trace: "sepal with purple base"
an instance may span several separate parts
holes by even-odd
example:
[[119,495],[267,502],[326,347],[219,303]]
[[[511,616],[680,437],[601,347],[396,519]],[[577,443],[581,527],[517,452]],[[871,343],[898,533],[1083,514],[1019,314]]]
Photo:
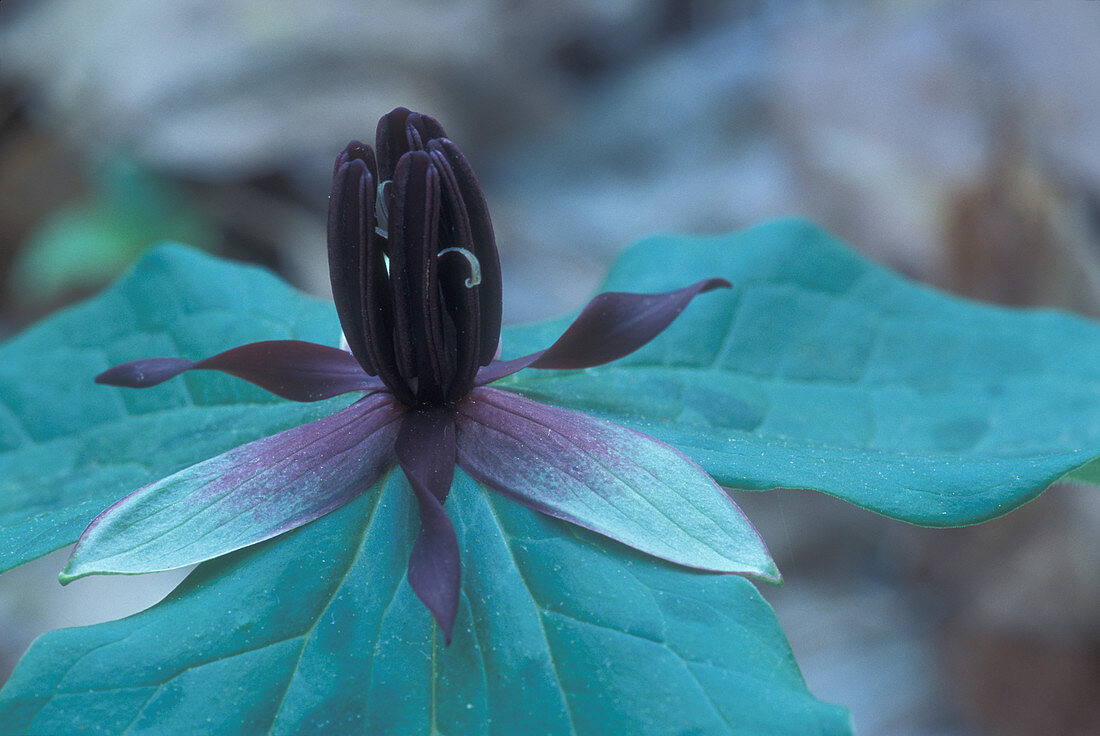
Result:
[[81,536],[61,577],[62,584],[93,573],[131,574],[168,570],[208,560],[275,536],[320,517],[371,487],[394,462],[393,448],[401,414],[388,394],[374,394],[328,417],[249,443],[180,471],[123,498],[94,519]]
[[643,434],[572,410],[548,406],[498,389],[479,388],[456,407],[458,463],[468,474],[532,509],[583,526],[646,553],[685,566],[709,571],[745,574],[771,581],[779,581],[778,571],[757,531],[725,492],[693,461],[669,446]]

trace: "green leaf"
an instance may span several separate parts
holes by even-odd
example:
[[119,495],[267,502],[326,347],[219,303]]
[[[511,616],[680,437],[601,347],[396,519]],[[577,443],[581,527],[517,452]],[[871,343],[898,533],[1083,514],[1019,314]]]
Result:
[[403,574],[417,526],[411,492],[399,474],[331,515],[283,537],[201,566],[169,599],[150,610],[121,621],[49,633],[34,644],[0,697],[0,725],[4,733],[126,733],[553,734],[849,734],[846,712],[809,696],[771,609],[745,579],[688,572],[528,510],[485,489],[460,473],[447,503],[463,548],[463,592],[452,645],[446,648],[425,607],[414,597]]
[[[817,489],[893,518],[930,526],[953,526],[984,521],[1013,510],[1068,473],[1078,480],[1100,481],[1099,465],[1085,465],[1100,456],[1100,325],[1052,310],[1017,310],[968,302],[910,282],[864,259],[812,224],[782,220],[727,237],[656,237],[636,245],[619,260],[604,287],[609,290],[664,291],[707,277],[725,277],[735,288],[701,295],[665,333],[631,356],[599,368],[569,372],[527,370],[496,384],[548,403],[582,409],[657,437],[696,460],[723,485],[750,490],[786,487]],[[564,321],[511,330],[503,339],[506,357],[546,347],[565,327]]]
[[349,401],[340,398],[320,405],[289,403],[235,378],[218,375],[188,376],[152,390],[134,391],[93,385],[94,376],[113,364],[137,358],[164,355],[196,357],[264,338],[295,338],[335,345],[340,335],[332,305],[304,296],[262,269],[229,264],[179,246],[163,246],[150,252],[130,274],[98,297],[49,319],[0,347],[0,572],[73,542],[90,520],[107,506],[140,486],[247,442],[330,413]]
[[1100,460],[1094,460],[1094,461],[1073,470],[1063,478],[1064,480],[1085,482],[1096,485],[1100,485]]

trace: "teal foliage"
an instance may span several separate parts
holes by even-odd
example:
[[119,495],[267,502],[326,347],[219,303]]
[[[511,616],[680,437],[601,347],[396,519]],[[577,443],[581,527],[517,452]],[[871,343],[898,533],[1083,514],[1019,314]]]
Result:
[[[0,730],[6,732],[177,733],[848,733],[847,714],[808,693],[773,613],[746,579],[680,569],[563,522],[532,513],[459,474],[446,508],[459,530],[464,588],[452,646],[447,647],[403,577],[417,517],[405,479],[394,472],[345,507],[301,529],[201,565],[166,601],[126,620],[50,633],[35,643],[0,696]],[[691,456],[724,486],[752,490],[791,486],[816,489],[897,519],[938,527],[975,523],[1009,512],[1064,476],[1084,481],[1100,479],[1100,326],[1058,312],[1013,310],[971,303],[916,285],[863,259],[809,223],[777,221],[730,237],[649,239],[625,253],[610,275],[606,289],[656,292],[711,277],[729,278],[735,288],[701,296],[660,338],[628,358],[585,371],[525,371],[496,384],[551,404],[580,409],[653,435]],[[250,440],[317,418],[349,403],[344,398],[309,406],[282,401],[231,377],[198,372],[140,392],[91,385],[91,377],[111,364],[160,354],[199,358],[251,340],[293,338],[335,344],[340,334],[331,305],[300,295],[264,271],[222,262],[176,245],[156,248],[109,291],[0,345],[0,570],[70,544],[92,517],[126,492]],[[557,322],[506,330],[505,357],[547,346],[564,326]]]

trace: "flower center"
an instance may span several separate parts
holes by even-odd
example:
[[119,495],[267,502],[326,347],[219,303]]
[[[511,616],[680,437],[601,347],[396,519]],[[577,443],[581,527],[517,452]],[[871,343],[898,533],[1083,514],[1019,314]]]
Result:
[[399,401],[407,405],[450,403],[463,397],[473,386],[478,370],[492,361],[499,341],[501,304],[500,267],[492,228],[483,194],[469,163],[435,120],[399,107],[380,121],[374,148],[352,141],[337,160],[330,209],[330,266],[338,312],[352,351],[367,373],[379,376]]

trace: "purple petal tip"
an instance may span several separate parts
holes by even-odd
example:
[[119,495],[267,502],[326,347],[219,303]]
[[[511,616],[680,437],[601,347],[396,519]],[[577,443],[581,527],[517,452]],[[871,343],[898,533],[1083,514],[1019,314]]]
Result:
[[134,361],[114,366],[96,376],[94,380],[98,384],[134,388],[153,386],[163,382],[175,376],[194,365],[192,361],[181,358],[153,358]]

